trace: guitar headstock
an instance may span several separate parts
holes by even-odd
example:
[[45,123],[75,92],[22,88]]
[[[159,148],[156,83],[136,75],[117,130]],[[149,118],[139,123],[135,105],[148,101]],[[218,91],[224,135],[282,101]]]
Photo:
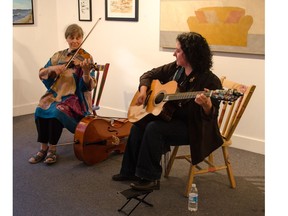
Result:
[[229,89],[225,90],[213,90],[211,96],[211,97],[216,99],[219,100],[227,101],[232,102],[236,101],[239,97],[243,96],[243,93],[239,92],[235,89]]

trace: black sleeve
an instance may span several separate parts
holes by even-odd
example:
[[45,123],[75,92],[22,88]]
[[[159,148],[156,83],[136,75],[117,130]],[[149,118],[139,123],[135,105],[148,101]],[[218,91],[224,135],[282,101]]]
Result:
[[144,85],[150,88],[152,80],[158,79],[161,83],[166,83],[170,81],[176,71],[178,67],[176,63],[176,61],[173,62],[156,68],[154,68],[146,72],[140,77],[139,88]]

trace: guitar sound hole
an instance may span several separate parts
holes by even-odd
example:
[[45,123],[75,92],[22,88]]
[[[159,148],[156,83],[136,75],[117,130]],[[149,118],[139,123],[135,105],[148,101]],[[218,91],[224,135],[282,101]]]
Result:
[[165,93],[164,95],[164,93],[159,93],[155,98],[155,104],[158,104],[162,102],[164,98]]

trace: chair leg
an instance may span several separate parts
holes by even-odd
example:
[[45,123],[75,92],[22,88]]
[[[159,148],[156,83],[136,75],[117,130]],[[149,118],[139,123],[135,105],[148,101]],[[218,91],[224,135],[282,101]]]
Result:
[[212,152],[208,157],[209,163],[210,161],[209,168],[213,167],[210,165],[213,164],[214,164],[214,157]]
[[225,163],[227,167],[228,168],[226,168],[230,183],[232,188],[236,188],[236,183],[233,173],[231,164],[229,159],[229,155],[227,146],[222,146],[223,158],[224,156]]
[[196,166],[191,164],[190,167],[188,175],[188,180],[187,182],[185,191],[184,196],[187,197],[189,196],[189,191],[190,193],[192,185],[194,178],[194,177]]
[[168,177],[169,175],[173,164],[178,151],[179,146],[174,146],[174,147],[169,160],[167,166],[166,168],[165,166],[165,172],[164,177]]

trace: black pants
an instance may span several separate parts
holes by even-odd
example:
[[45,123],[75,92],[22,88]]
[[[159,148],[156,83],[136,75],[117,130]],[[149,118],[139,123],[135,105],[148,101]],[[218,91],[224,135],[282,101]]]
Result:
[[41,143],[48,143],[52,145],[56,145],[58,142],[61,136],[63,130],[63,126],[61,122],[58,120],[54,118],[48,118],[50,119],[42,118],[37,118],[36,120],[35,118],[36,128],[37,126],[38,137],[37,141]]
[[174,119],[168,122],[161,120],[157,120],[149,122],[144,129],[141,127],[137,126],[137,123],[132,126],[128,139],[122,162],[120,173],[124,175],[135,175],[142,178],[149,180],[156,180],[161,178],[162,170],[160,163],[162,155],[168,147],[169,149],[171,145],[188,145],[188,133],[186,124],[182,121]]

